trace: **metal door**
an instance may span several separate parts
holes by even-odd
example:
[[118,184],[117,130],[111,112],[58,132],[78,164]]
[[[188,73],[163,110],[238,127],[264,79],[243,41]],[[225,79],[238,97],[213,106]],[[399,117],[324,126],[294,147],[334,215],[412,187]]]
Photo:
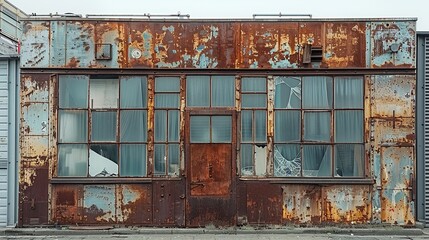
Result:
[[186,136],[187,176],[186,180],[187,188],[186,222],[187,226],[204,226],[208,225],[223,226],[229,226],[235,224],[235,213],[236,213],[234,180],[235,172],[235,114],[232,112],[199,112],[187,114],[187,138]]

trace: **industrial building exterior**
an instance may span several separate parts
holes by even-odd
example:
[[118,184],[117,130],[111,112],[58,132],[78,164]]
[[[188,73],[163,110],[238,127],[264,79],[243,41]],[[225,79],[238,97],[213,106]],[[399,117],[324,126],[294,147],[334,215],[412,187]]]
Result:
[[24,18],[21,54],[20,108],[19,226],[66,224],[186,227],[289,224],[311,225],[384,223],[412,226],[416,223],[416,134],[415,130],[416,78],[416,19],[248,19],[232,20],[199,19],[83,18],[73,15]]

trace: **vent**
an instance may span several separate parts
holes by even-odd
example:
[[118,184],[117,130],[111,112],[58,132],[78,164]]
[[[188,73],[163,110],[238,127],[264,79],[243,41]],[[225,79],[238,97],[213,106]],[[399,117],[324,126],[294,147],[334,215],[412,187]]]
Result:
[[305,64],[314,63],[318,63],[322,62],[323,54],[323,50],[321,46],[313,46],[310,44],[305,44],[303,48],[303,63]]
[[424,184],[424,204],[425,208],[424,210],[425,216],[425,220],[426,224],[429,224],[429,37],[425,37],[424,54],[424,132],[424,179],[425,177]]
[[99,60],[111,60],[112,58],[112,45],[110,44],[96,44],[96,59]]

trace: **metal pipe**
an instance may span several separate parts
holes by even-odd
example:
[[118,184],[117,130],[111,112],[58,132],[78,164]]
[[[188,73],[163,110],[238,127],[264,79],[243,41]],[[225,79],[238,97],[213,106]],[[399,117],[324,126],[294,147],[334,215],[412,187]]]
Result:
[[171,15],[165,14],[166,15],[160,14],[154,14],[146,13],[142,15],[134,15],[130,14],[126,15],[118,14],[88,14],[87,13],[86,18],[96,18],[100,17],[109,18],[147,18],[149,19],[153,17],[158,18],[167,18],[165,17],[171,18],[176,17],[181,18],[185,18],[185,16],[188,20],[190,18],[190,14],[179,14],[181,13],[175,14],[169,14]]
[[255,19],[257,17],[307,17],[312,18],[312,14],[282,14],[281,12],[278,14],[253,14],[253,19]]

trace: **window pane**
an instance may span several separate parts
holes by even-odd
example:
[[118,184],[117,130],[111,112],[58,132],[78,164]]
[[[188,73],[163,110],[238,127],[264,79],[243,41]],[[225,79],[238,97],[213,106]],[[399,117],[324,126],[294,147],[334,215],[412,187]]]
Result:
[[246,78],[242,78],[242,92],[266,92],[266,78],[252,77],[244,77]]
[[357,176],[362,177],[364,174],[364,149],[363,145],[353,144],[339,144],[335,146],[335,161],[336,165],[335,170],[335,176]]
[[155,107],[158,108],[179,108],[179,94],[161,94],[157,93],[156,95],[155,93]]
[[307,177],[324,176],[331,176],[331,146],[325,145],[305,145],[303,148],[303,175]]
[[285,111],[275,110],[275,125],[274,140],[277,144],[277,142],[285,142],[300,141],[301,135],[301,115],[300,111]]
[[232,139],[231,138],[232,125],[231,120],[231,116],[212,116],[212,142],[217,143],[230,143]]
[[331,116],[330,112],[308,112],[304,113],[304,140],[307,141],[330,141],[330,134]]
[[241,144],[240,157],[241,155],[241,175],[245,176],[246,175],[254,175],[253,156],[254,155],[253,150],[253,145],[251,144]]
[[167,111],[163,110],[156,110],[155,113],[155,122],[154,126],[155,130],[154,136],[155,134],[155,141],[162,141],[162,142],[166,141],[167,123]]
[[335,79],[335,108],[363,108],[363,81],[362,77],[339,77]]
[[235,94],[235,77],[233,76],[213,76],[212,79],[212,106],[217,107],[223,107],[234,106]]
[[157,77],[155,80],[155,92],[179,92],[180,90],[180,78],[178,77]]
[[89,80],[88,76],[79,76],[63,75],[59,75],[59,108],[88,108],[88,84]]
[[169,168],[169,175],[174,176],[179,176],[179,161],[180,157],[179,144],[169,144],[168,147]]
[[245,108],[266,108],[267,104],[267,95],[265,94],[242,94],[242,107]]
[[117,108],[118,104],[119,94],[119,84],[117,79],[90,79],[90,90],[91,108]]
[[93,177],[116,177],[118,174],[118,152],[117,145],[113,144],[99,144],[90,146],[89,163],[89,175]]
[[144,110],[125,110],[121,112],[121,119],[120,123],[121,127],[120,131],[121,135],[120,136],[121,142],[145,142],[147,138],[147,112]]
[[179,140],[179,128],[180,120],[179,122],[180,113],[177,109],[177,111],[173,110],[169,110],[171,111],[168,111],[168,141],[178,142]]
[[281,108],[292,109],[301,108],[301,79],[297,77],[275,77],[275,100],[274,102],[275,108]]
[[320,76],[316,77],[312,77],[303,77],[303,108],[312,109],[328,109],[332,108],[332,77],[324,77]]
[[190,121],[191,128],[190,129],[190,134],[191,142],[194,143],[209,143],[210,141],[210,117],[208,116],[191,116]]
[[286,144],[276,144],[274,147],[274,176],[283,177],[296,177],[301,176],[301,152],[300,145],[296,144],[284,145]]
[[166,158],[167,158],[165,150],[165,144],[155,144],[155,153],[154,174],[157,175],[165,175],[166,163]]
[[201,106],[201,107],[210,105],[210,77],[208,76],[189,76],[186,80],[187,107],[188,106],[192,106],[191,107],[197,106]]
[[262,110],[263,111],[258,110],[260,111],[254,111],[255,125],[255,142],[263,142],[265,143],[267,138],[266,129],[266,111]]
[[91,141],[116,141],[116,130],[117,126],[116,121],[116,112],[92,112],[91,138]]
[[142,76],[143,77],[130,76],[132,77],[123,77],[121,80],[121,84],[120,88],[121,94],[120,96],[121,100],[121,108],[146,108],[147,104],[147,78]]
[[253,140],[253,124],[252,111],[248,110],[243,110],[241,113],[241,134],[242,142],[252,142]]
[[350,111],[335,111],[335,142],[363,142],[363,111],[359,110],[354,110]]
[[58,161],[58,176],[76,176],[85,177],[87,176],[88,156],[88,150],[86,144],[62,144],[58,146],[58,152],[59,156]]
[[59,110],[59,143],[76,143],[80,142],[82,143],[87,142],[87,111],[75,111]]
[[120,148],[121,148],[120,161],[120,175],[124,177],[141,177],[146,175],[146,144],[122,144]]

